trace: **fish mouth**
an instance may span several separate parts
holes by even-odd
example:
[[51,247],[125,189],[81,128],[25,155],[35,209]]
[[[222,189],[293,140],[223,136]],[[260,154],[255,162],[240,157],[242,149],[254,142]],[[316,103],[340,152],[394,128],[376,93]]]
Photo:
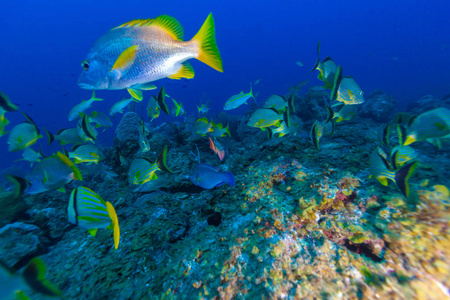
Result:
[[83,89],[87,89],[91,90],[95,88],[91,85],[86,83],[78,83],[79,87]]

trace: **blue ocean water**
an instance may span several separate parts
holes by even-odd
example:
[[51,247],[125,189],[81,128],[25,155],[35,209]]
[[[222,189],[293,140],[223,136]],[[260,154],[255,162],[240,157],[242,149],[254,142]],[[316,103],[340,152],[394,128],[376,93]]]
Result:
[[[317,58],[316,49],[319,40],[321,44],[321,59],[330,56],[343,68],[344,74],[353,76],[366,95],[377,89],[395,97],[397,111],[406,111],[409,104],[427,94],[439,99],[450,93],[450,2],[441,0],[358,1],[354,0],[333,1],[329,0],[234,1],[87,1],[26,0],[22,1],[1,1],[0,6],[0,90],[34,120],[44,136],[32,148],[50,155],[62,148],[56,143],[48,147],[43,128],[53,133],[61,129],[76,127],[76,121],[68,122],[68,114],[74,106],[91,97],[91,91],[81,89],[76,82],[82,70],[81,63],[96,40],[110,29],[131,20],[152,18],[165,14],[175,17],[183,26],[186,40],[194,37],[210,12],[214,15],[217,43],[223,60],[224,72],[219,73],[196,59],[189,60],[195,71],[195,78],[178,80],[164,79],[155,82],[158,90],[144,92],[144,101],[135,108],[138,113],[144,111],[145,121],[151,121],[145,112],[145,106],[150,96],[156,94],[161,86],[165,86],[166,93],[184,105],[188,115],[197,116],[197,107],[206,102],[211,109],[207,116],[212,117],[222,112],[225,100],[241,91],[248,92],[251,82],[259,107],[271,94],[288,94],[289,88],[305,80],[309,81],[302,94],[310,87],[324,85],[317,77],[317,71],[310,72]],[[137,247],[133,230],[140,230],[141,220],[127,223],[123,212],[135,203],[123,203],[123,193],[166,198],[156,193],[136,192],[137,188],[121,178],[99,186],[99,193],[116,193],[117,199],[107,199],[119,204],[117,211],[124,228],[122,245],[116,256],[127,260],[128,248],[134,246],[137,253],[147,259],[150,246]],[[9,153],[6,135],[0,138],[0,187],[11,185],[2,175],[11,174],[25,177],[31,170],[29,162],[15,161],[22,157],[22,151]],[[318,159],[310,165],[306,158],[301,164],[306,164],[304,173],[299,171],[302,167],[295,157],[289,164],[280,159],[272,173],[279,176],[274,184],[284,186],[288,167],[292,169],[290,176],[302,183],[309,174],[308,168],[316,162],[317,172],[339,172],[330,168],[322,170]],[[94,103],[91,109],[108,113],[113,103],[130,96],[126,90],[107,91],[99,90],[95,95],[105,101]],[[103,133],[100,128],[97,145],[112,146],[116,127],[123,115],[118,113],[112,118],[114,125]],[[209,224],[211,216],[219,215],[219,225],[222,217],[220,209],[224,212],[224,221],[237,227],[235,220],[242,221],[250,215],[240,219],[238,211],[232,220],[230,210],[221,208],[207,213],[211,215],[204,224]],[[370,184],[361,189],[361,198],[373,200],[388,193],[392,185],[380,192]],[[259,192],[267,177],[258,179],[271,165],[258,165],[246,183],[253,181]],[[252,206],[250,185],[232,195],[244,198],[243,203],[229,199],[243,210]],[[9,112],[5,115],[10,122],[7,130],[24,121],[24,116],[18,112]],[[151,125],[184,120],[162,114]],[[62,289],[72,292],[82,284],[70,278]],[[227,112],[233,115],[244,115],[250,107],[243,105],[237,109]],[[90,174],[82,184],[94,186],[101,180]],[[249,146],[244,139],[233,154],[235,158]],[[75,233],[74,248],[85,244],[84,236]],[[342,157],[355,149],[344,146],[338,150],[328,149],[328,153],[341,151]],[[231,168],[226,171],[235,173],[237,180],[247,177],[247,169],[244,173]],[[31,208],[26,218],[36,218],[39,208]],[[355,175],[365,179],[368,171],[356,168]],[[425,177],[416,177],[415,187],[425,182]],[[264,219],[261,225],[275,232],[277,222],[272,229]],[[128,216],[146,202],[125,211]],[[297,191],[295,203],[302,201],[304,195]],[[260,209],[266,208],[272,215],[276,211],[268,208],[269,199]],[[295,139],[301,139],[310,135],[307,129]],[[214,200],[208,209],[217,209],[216,203],[223,200]],[[53,211],[61,214],[62,200]],[[314,179],[303,184],[313,189]],[[192,194],[181,199],[198,200]],[[76,255],[64,253],[68,258],[76,260]],[[169,188],[159,193],[177,193]],[[56,260],[48,262],[53,265],[64,264]],[[68,225],[64,210],[63,227]],[[236,181],[237,190],[245,183]],[[440,184],[439,180],[431,178],[432,184]],[[90,243],[84,255],[94,248]],[[346,127],[346,134],[350,136],[351,127]],[[188,233],[192,236],[197,235],[200,230]],[[276,255],[262,263],[272,262]],[[190,156],[189,150],[179,155]],[[184,238],[184,232],[174,243]],[[53,202],[61,200],[49,196]],[[366,157],[355,152],[355,157]],[[254,143],[252,152],[258,152]],[[434,153],[432,159],[441,158]],[[375,181],[379,189],[385,188]],[[183,190],[188,195],[190,187]],[[238,159],[234,166],[242,164]],[[52,242],[57,243],[58,235]]]
[[[197,76],[192,80],[162,80],[156,84],[166,86],[168,94],[183,102],[188,112],[194,113],[202,101],[209,101],[213,111],[219,112],[228,97],[242,90],[248,91],[250,82],[262,78],[261,85],[255,88],[261,100],[273,93],[283,91],[305,79],[310,81],[310,86],[320,84],[315,73],[308,73],[316,60],[316,45],[319,40],[322,44],[322,57],[329,55],[344,67],[344,72],[355,77],[365,93],[380,89],[394,96],[400,110],[411,101],[428,94],[441,97],[448,93],[450,78],[450,21],[448,17],[450,5],[447,1],[412,1],[189,1],[126,1],[4,1],[0,4],[1,74],[0,88],[25,112],[33,118],[40,128],[44,127],[52,132],[73,126],[66,117],[72,107],[91,95],[91,91],[79,89],[76,82],[81,70],[80,64],[96,39],[113,27],[137,18],[152,18],[162,14],[174,16],[184,27],[186,39],[190,39],[198,30],[210,11],[215,19],[217,40],[224,65],[224,74],[219,73],[198,61],[192,62]],[[108,111],[113,103],[127,96],[126,91],[100,91],[96,94],[106,101],[94,104],[97,110]],[[4,136],[0,151],[2,168],[9,167],[12,160],[20,158],[20,153],[8,153]],[[21,114],[7,114],[13,125],[23,120]],[[109,129],[102,138],[107,143],[112,141],[113,130]],[[232,112],[238,114],[245,112],[245,107]],[[299,68],[295,61],[302,61],[305,67]]]

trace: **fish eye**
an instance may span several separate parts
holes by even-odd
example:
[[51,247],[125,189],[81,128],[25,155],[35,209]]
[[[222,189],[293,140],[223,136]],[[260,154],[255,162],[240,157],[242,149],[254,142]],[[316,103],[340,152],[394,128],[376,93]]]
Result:
[[81,65],[84,70],[87,71],[89,68],[89,62],[90,61],[84,60]]

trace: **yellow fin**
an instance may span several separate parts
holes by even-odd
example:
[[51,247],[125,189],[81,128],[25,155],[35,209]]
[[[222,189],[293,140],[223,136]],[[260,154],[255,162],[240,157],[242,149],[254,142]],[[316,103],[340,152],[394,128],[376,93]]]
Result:
[[188,62],[184,62],[181,67],[176,73],[169,76],[168,77],[168,78],[173,79],[178,79],[185,78],[190,79],[194,78],[195,73],[192,66]]
[[377,179],[382,185],[386,186],[388,185],[388,181],[386,177],[377,177]]
[[139,19],[130,21],[115,28],[114,29],[126,27],[131,27],[152,26],[157,27],[163,30],[173,38],[176,40],[183,40],[184,36],[184,32],[183,28],[179,22],[173,17],[166,15],[161,15],[154,19]]
[[90,235],[95,237],[97,232],[97,231],[96,227],[95,229],[89,229],[88,231]]
[[446,186],[442,185],[434,185],[433,187],[437,193],[443,197],[444,198],[448,199],[450,195],[450,191],[449,190]]
[[131,66],[134,62],[136,57],[136,53],[139,49],[139,45],[133,45],[128,48],[122,52],[115,62],[113,66],[111,71],[116,70],[122,71],[126,70],[131,67]]
[[409,145],[415,142],[416,140],[416,139],[415,135],[409,135],[403,145],[405,145],[403,146]]
[[82,176],[80,171],[79,170],[75,165],[67,156],[62,153],[58,151],[57,154],[57,155],[65,164],[71,168],[74,173],[74,179],[77,180],[82,180]]
[[222,61],[217,45],[215,35],[215,31],[214,20],[211,12],[198,32],[193,38],[192,40],[198,44],[199,49],[199,53],[197,59],[208,65],[218,71],[223,73],[223,66]]
[[44,175],[43,182],[45,185],[48,181],[48,174],[46,170],[43,171]]
[[150,177],[151,179],[149,180],[154,180],[158,179],[158,175],[157,177],[156,173],[152,173]]
[[127,89],[127,90],[131,96],[135,99],[139,101],[142,101],[143,98],[143,94],[141,90],[130,88]]
[[117,249],[119,244],[120,238],[120,229],[118,220],[116,212],[114,208],[111,203],[107,201],[106,203],[106,207],[110,218],[111,218],[112,222],[114,225],[113,229],[114,233],[114,241],[115,249]]

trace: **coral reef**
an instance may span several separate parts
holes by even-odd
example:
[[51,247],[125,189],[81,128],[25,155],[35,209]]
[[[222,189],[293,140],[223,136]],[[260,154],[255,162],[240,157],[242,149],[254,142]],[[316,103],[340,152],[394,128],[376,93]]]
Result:
[[139,128],[141,119],[137,113],[133,112],[126,112],[123,116],[120,122],[115,131],[117,140],[123,143],[123,142],[132,141],[136,142],[139,136]]
[[389,122],[391,119],[395,110],[395,99],[390,95],[383,92],[379,90],[375,90],[367,96],[360,110],[360,115],[363,117],[370,118],[379,123],[385,122]]
[[[151,151],[144,153],[130,149],[133,145],[125,143],[104,150],[108,158],[96,165],[80,166],[84,185],[95,190],[114,205],[120,222],[121,238],[119,249],[113,249],[111,231],[101,230],[93,238],[82,228],[69,224],[66,219],[68,193],[53,192],[37,195],[26,195],[25,200],[33,205],[26,213],[16,215],[17,221],[0,229],[2,241],[21,241],[17,244],[3,243],[0,250],[10,265],[24,265],[31,256],[40,254],[47,266],[47,278],[61,289],[67,299],[176,299],[181,298],[222,299],[443,299],[449,296],[450,276],[450,202],[448,190],[445,186],[450,187],[450,154],[427,143],[417,143],[420,160],[418,171],[410,179],[411,197],[406,199],[393,183],[383,187],[377,180],[369,179],[368,156],[378,142],[378,132],[384,126],[368,119],[363,122],[343,123],[337,127],[334,137],[324,136],[321,142],[321,151],[317,153],[308,138],[301,134],[268,139],[266,132],[248,127],[241,127],[245,140],[229,138],[229,154],[226,161],[220,164],[220,169],[232,171],[236,180],[236,188],[227,185],[204,191],[186,179],[191,169],[200,162],[218,166],[220,162],[210,149],[207,137],[191,136],[188,122],[149,128]],[[129,184],[126,175],[127,168],[119,160],[119,152],[127,160],[137,157],[146,157],[152,162],[170,139],[167,163],[175,174],[158,174],[158,179],[139,186]],[[118,139],[129,133],[139,119],[138,115],[129,113],[117,130]],[[70,190],[82,183],[75,181],[66,187]],[[222,115],[223,120],[234,122],[232,117]],[[33,299],[41,299],[39,295],[33,293]],[[375,93],[373,98],[387,96]]]

